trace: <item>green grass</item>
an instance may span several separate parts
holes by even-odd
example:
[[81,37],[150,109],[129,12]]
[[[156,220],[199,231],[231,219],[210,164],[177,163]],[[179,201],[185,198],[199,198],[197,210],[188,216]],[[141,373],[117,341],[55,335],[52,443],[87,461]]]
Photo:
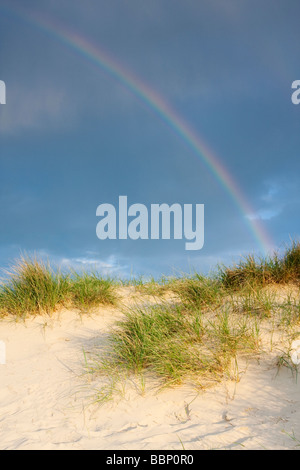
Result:
[[300,243],[293,241],[291,246],[286,249],[282,262],[283,264],[283,269],[285,276],[286,282],[300,281]]
[[151,277],[145,280],[142,276],[139,277],[121,281],[122,286],[134,286],[137,292],[143,295],[147,295],[155,297],[162,297],[170,291],[172,291],[172,286],[175,281],[176,283],[176,278],[172,277],[168,278],[164,276],[158,279]]
[[49,263],[45,263],[41,260],[22,257],[10,270],[6,272],[6,279],[1,282],[0,289],[0,316],[10,315],[24,319],[29,315],[46,314],[50,314],[62,306],[74,307],[82,311],[86,311],[100,304],[116,304],[115,286],[112,280],[99,277],[95,274],[82,273],[62,274],[59,270],[55,271],[51,268]]
[[257,316],[261,318],[270,317],[276,305],[277,305],[275,292],[270,292],[261,287],[252,288],[248,287],[249,288],[241,289],[238,295],[232,296],[232,300],[231,303],[234,310],[237,313],[245,314],[251,316]]
[[198,308],[202,307],[210,308],[214,308],[222,303],[224,296],[228,294],[224,288],[223,284],[218,280],[205,277],[196,273],[192,277],[179,279],[172,283],[170,287],[173,292],[178,295],[183,305],[188,308]]
[[239,263],[232,267],[219,267],[219,278],[224,287],[228,288],[239,289],[244,286],[265,286],[271,283],[283,284],[292,283],[299,283],[300,279],[300,242],[293,241],[291,245],[285,249],[284,254],[280,257],[276,252],[271,256],[264,258],[257,258],[253,255],[249,255],[242,259]]
[[281,304],[280,309],[281,314],[280,319],[280,324],[284,325],[286,328],[291,327],[296,324],[300,321],[300,291],[298,291],[298,298],[296,298],[290,293],[287,294],[285,301]]
[[22,257],[6,274],[9,276],[7,281],[3,282],[0,287],[0,311],[4,314],[11,314],[23,319],[29,314],[36,314],[51,313],[69,297],[68,278],[64,276],[59,272],[55,273],[49,265],[35,259],[32,260],[28,258]]
[[116,286],[113,280],[103,278],[96,273],[89,273],[83,272],[82,274],[74,273],[73,277],[69,279],[69,288],[73,305],[83,311],[88,311],[96,307],[101,304],[111,305],[115,305],[117,301],[117,297],[115,292]]
[[[270,331],[272,348],[274,335],[299,337],[300,311],[300,243],[293,242],[285,251],[281,257],[277,254],[264,259],[257,259],[253,256],[248,256],[232,267],[221,267],[213,277],[203,276],[197,273],[189,276],[145,280],[141,278],[125,282],[103,277],[97,273],[73,272],[63,273],[40,260],[23,257],[10,269],[0,286],[0,315],[12,315],[18,318],[25,318],[29,315],[48,314],[63,306],[85,312],[103,305],[117,305],[120,287],[134,286],[139,295],[140,305],[123,312],[123,320],[116,323],[109,335],[108,345],[94,363],[92,373],[99,372],[110,378],[106,391],[99,391],[99,396],[105,397],[109,391],[110,397],[120,377],[134,375],[144,380],[145,374],[149,373],[158,377],[162,385],[178,384],[191,380],[201,387],[231,375],[232,363],[236,364],[239,357],[253,357],[261,352],[261,330]],[[279,362],[286,365],[289,352],[281,353]],[[154,298],[148,299],[149,294]]]
[[[299,285],[299,244],[293,243],[280,258],[277,254],[265,259],[256,259],[251,255],[234,267],[222,268],[211,278],[196,274],[175,279],[164,283],[163,287],[174,292],[178,301],[159,299],[155,305],[139,307],[124,312],[124,320],[118,323],[111,332],[107,353],[98,358],[98,366],[93,370],[112,376],[117,371],[141,377],[148,372],[159,377],[163,385],[171,385],[191,381],[201,387],[231,376],[232,366],[241,357],[250,358],[259,356],[264,351],[261,338],[261,330],[269,331],[272,344],[275,329],[281,329],[281,336],[286,335],[295,327],[300,326],[299,291],[293,294],[280,290],[282,285]],[[150,284],[154,291],[157,285],[154,280]]]
[[251,354],[257,351],[259,341],[258,332],[253,323],[232,317],[226,311],[213,318],[207,318],[198,310],[186,309],[184,305],[174,305],[167,303],[130,310],[124,313],[124,320],[117,323],[110,337],[107,353],[98,358],[98,371],[112,376],[116,370],[140,376],[146,372],[153,373],[160,378],[162,386],[178,384],[191,380],[201,387],[205,387],[209,383],[221,380],[226,374],[230,375],[231,365],[237,354]]

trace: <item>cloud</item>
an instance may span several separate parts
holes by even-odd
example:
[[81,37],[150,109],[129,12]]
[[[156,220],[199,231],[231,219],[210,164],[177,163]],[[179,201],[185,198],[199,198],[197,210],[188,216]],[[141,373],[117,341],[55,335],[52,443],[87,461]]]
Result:
[[57,262],[61,267],[63,269],[72,269],[76,271],[88,271],[95,272],[99,273],[104,276],[116,276],[120,277],[128,275],[128,266],[119,262],[115,255],[111,255],[104,259],[100,259],[94,256],[93,257],[87,253],[86,256],[80,257],[74,257],[68,258],[64,257],[60,259],[58,257]]
[[277,217],[283,212],[284,206],[282,198],[282,194],[284,187],[283,183],[280,184],[279,181],[271,180],[265,182],[266,190],[259,196],[261,206],[258,210],[245,216],[250,220],[255,220],[268,221]]
[[70,103],[63,89],[52,88],[48,86],[36,88],[29,85],[25,87],[20,84],[17,86],[7,86],[7,104],[1,107],[0,120],[0,134],[14,134],[20,131],[31,129],[35,131],[41,129],[65,126],[70,117]]
[[250,220],[262,220],[264,221],[272,219],[278,216],[281,212],[281,208],[275,208],[271,209],[262,209],[252,214],[248,214],[247,217]]
[[278,183],[273,182],[269,182],[268,185],[268,189],[266,193],[262,195],[261,199],[265,202],[268,203],[272,203],[279,192],[280,188]]

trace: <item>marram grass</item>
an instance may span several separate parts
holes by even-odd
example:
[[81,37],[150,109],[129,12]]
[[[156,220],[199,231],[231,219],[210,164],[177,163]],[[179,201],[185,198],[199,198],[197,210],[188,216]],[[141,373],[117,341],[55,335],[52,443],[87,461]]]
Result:
[[281,284],[296,283],[300,283],[300,242],[293,241],[291,245],[285,249],[284,254],[280,257],[276,252],[271,256],[264,258],[257,258],[253,255],[249,255],[245,257],[233,267],[219,267],[219,278],[224,287],[229,288],[239,289],[243,286],[265,286],[272,283]]
[[49,265],[35,259],[31,259],[22,257],[7,273],[9,279],[2,283],[0,287],[0,312],[10,314],[23,318],[30,314],[37,314],[50,313],[56,309],[58,305],[62,304],[68,296],[68,279],[60,273],[53,272]]
[[[213,279],[196,274],[173,280],[168,286],[177,296],[179,302],[160,300],[157,304],[133,308],[124,312],[124,318],[115,325],[110,333],[108,346],[94,362],[93,373],[98,372],[112,378],[117,374],[140,377],[148,373],[157,376],[163,386],[191,382],[201,388],[236,374],[238,359],[242,357],[248,360],[265,352],[262,344],[261,329],[270,328],[282,328],[282,334],[288,334],[287,326],[297,333],[300,324],[299,289],[295,298],[288,293],[283,300],[278,299],[273,290],[265,287],[281,284],[299,285],[299,245],[293,244],[280,259],[277,254],[266,260],[256,260],[252,256],[235,267],[221,269]],[[151,287],[155,289],[155,283],[151,282]],[[271,339],[274,332],[270,331]]]
[[[147,284],[141,280],[125,283],[135,287],[142,298],[145,294],[154,296],[155,302],[149,303],[145,295],[142,305],[124,311],[123,320],[116,323],[108,336],[108,343],[94,362],[92,372],[104,374],[111,379],[113,386],[108,387],[111,396],[119,377],[134,375],[142,377],[148,372],[157,376],[163,385],[179,384],[191,380],[201,387],[231,375],[232,365],[241,356],[248,358],[258,355],[261,351],[260,329],[268,322],[274,328],[281,328],[283,334],[292,334],[297,338],[300,334],[300,243],[293,242],[281,257],[276,254],[265,259],[257,259],[253,256],[246,257],[234,267],[221,267],[213,278],[195,274],[168,280],[164,278],[159,282],[152,279]],[[115,305],[118,300],[118,285],[126,285],[119,281],[103,277],[96,273],[63,273],[40,260],[23,257],[7,273],[0,286],[0,315],[12,315],[18,318],[25,318],[29,315],[48,314],[63,306],[84,312],[101,305]],[[286,293],[284,299],[278,300],[276,286],[280,286],[280,293],[291,287],[291,293]],[[106,391],[99,391],[99,396],[106,396]],[[171,297],[164,294],[173,293]]]
[[116,370],[122,370],[137,375],[147,372],[153,373],[161,379],[162,385],[180,384],[187,380],[191,380],[202,387],[212,382],[221,380],[226,374],[230,374],[231,365],[237,354],[256,354],[259,344],[259,335],[255,324],[229,315],[226,311],[213,318],[203,316],[198,309],[186,309],[184,305],[171,305],[167,303],[129,310],[124,313],[124,319],[116,324],[111,334],[107,354],[103,354],[98,363],[98,371],[111,374]]
[[102,304],[113,305],[116,303],[117,297],[115,291],[115,285],[112,280],[103,278],[95,273],[84,273],[79,274],[75,272],[73,276],[69,281],[69,288],[73,305],[83,311],[87,311]]
[[6,271],[6,278],[0,285],[0,315],[12,315],[18,318],[25,318],[29,315],[46,314],[50,314],[60,307],[64,306],[78,309],[82,311],[86,311],[101,304],[115,304],[116,300],[116,296],[114,291],[115,286],[112,280],[106,279],[99,277],[95,274],[85,273],[70,273],[64,274],[58,270],[54,271],[48,262],[44,263],[42,260],[34,259],[27,257],[21,257],[9,271]]

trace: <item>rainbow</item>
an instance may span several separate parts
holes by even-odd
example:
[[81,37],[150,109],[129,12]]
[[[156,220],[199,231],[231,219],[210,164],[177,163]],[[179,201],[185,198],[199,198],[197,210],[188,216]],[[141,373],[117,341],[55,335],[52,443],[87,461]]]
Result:
[[22,20],[54,38],[75,51],[85,59],[99,67],[108,75],[124,86],[134,95],[149,108],[175,132],[188,146],[193,152],[207,167],[230,196],[241,213],[245,222],[248,226],[263,253],[266,254],[273,247],[274,243],[260,221],[251,217],[254,211],[231,175],[209,147],[188,125],[183,119],[167,102],[145,83],[141,81],[128,70],[114,59],[98,45],[94,45],[88,40],[67,28],[51,21],[40,14],[29,14],[22,9],[15,10],[10,6],[0,7],[17,18]]

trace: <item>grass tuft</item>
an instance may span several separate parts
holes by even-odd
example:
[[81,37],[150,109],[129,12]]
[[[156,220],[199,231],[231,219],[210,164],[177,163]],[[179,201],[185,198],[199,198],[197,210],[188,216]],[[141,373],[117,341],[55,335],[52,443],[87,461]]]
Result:
[[256,259],[254,255],[248,255],[233,267],[220,267],[219,272],[219,278],[223,285],[227,288],[239,289],[246,286],[259,287],[263,287],[271,283],[282,284],[293,283],[298,284],[300,280],[300,242],[293,241],[291,246],[286,248],[282,258],[276,252],[271,256],[264,258],[260,258]]
[[76,273],[63,275],[60,271],[53,271],[49,264],[35,258],[21,257],[10,270],[6,272],[6,279],[1,282],[0,289],[0,316],[9,315],[24,319],[29,315],[46,314],[50,314],[60,307],[65,306],[75,307],[83,311],[87,311],[96,306],[102,304],[109,304],[114,305],[116,301],[115,286],[112,280],[99,277],[95,274],[81,273],[80,275]]
[[[84,312],[103,304],[116,305],[118,298],[117,285],[134,286],[141,294],[142,303],[124,312],[123,320],[116,323],[109,335],[108,346],[103,349],[93,366],[93,373],[100,372],[110,378],[105,390],[99,391],[99,400],[112,395],[120,378],[135,373],[144,381],[145,373],[155,374],[164,385],[172,385],[191,380],[202,388],[227,376],[231,376],[231,368],[240,356],[252,357],[261,351],[261,331],[271,336],[271,344],[280,337],[298,334],[300,319],[300,242],[293,242],[280,257],[278,254],[262,259],[249,255],[232,267],[223,267],[211,278],[196,274],[172,278],[151,279],[146,282],[141,278],[125,284],[88,272],[62,274],[59,270],[53,271],[49,264],[36,259],[22,257],[10,270],[0,285],[0,315],[13,315],[18,318],[24,318],[28,315],[49,314],[62,306],[74,307]],[[279,365],[288,365],[287,353],[283,352],[279,360]],[[144,298],[142,294],[152,295],[152,299]]]
[[105,279],[95,273],[88,273],[84,272],[79,274],[75,273],[69,281],[69,288],[71,295],[73,305],[83,311],[88,311],[96,307],[100,304],[115,305],[117,300],[115,289],[116,287],[114,283],[111,279]]
[[189,278],[185,278],[179,279],[170,286],[173,292],[178,295],[183,305],[187,308],[199,308],[204,307],[211,308],[220,305],[225,294],[227,294],[221,282],[215,279],[211,279],[198,274],[196,274]]
[[246,352],[257,350],[258,342],[257,331],[245,322],[238,322],[229,316],[228,312],[209,320],[202,315],[199,310],[187,310],[184,305],[162,304],[135,309],[125,312],[123,321],[118,322],[110,337],[110,345],[107,356],[99,359],[99,371],[112,374],[116,370],[125,370],[129,374],[143,374],[147,371],[155,374],[162,379],[163,385],[179,384],[190,379],[202,387],[212,382],[218,381],[229,371],[232,361],[236,356],[237,352]]
[[37,314],[50,313],[66,300],[69,294],[68,287],[68,278],[64,276],[59,272],[54,272],[50,267],[49,263],[45,264],[40,260],[23,257],[7,272],[9,276],[8,280],[2,283],[0,287],[0,312],[11,314],[22,319],[28,314]]

